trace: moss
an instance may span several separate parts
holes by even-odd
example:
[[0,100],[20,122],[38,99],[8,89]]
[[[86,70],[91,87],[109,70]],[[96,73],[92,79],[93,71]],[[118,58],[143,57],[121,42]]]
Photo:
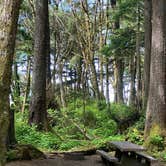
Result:
[[161,133],[161,129],[159,125],[157,124],[153,124],[153,125],[150,132],[150,137],[156,135],[161,135],[162,131]]
[[162,151],[163,151],[165,146],[164,145],[165,139],[165,135],[164,133],[158,124],[153,124],[153,125],[150,132],[149,137],[146,139],[145,144],[145,145],[148,149],[149,150],[155,153],[155,152]]
[[29,160],[39,158],[45,158],[45,157],[44,153],[37,149],[31,145],[16,145],[12,147],[7,153],[7,161],[22,160]]

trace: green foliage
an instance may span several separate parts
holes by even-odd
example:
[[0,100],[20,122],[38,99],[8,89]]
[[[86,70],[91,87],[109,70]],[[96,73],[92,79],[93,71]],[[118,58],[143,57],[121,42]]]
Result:
[[116,135],[112,136],[109,136],[105,138],[101,138],[95,139],[92,141],[92,144],[95,145],[96,148],[107,147],[108,145],[109,147],[108,142],[113,141],[120,141],[124,140],[124,137],[121,135]]
[[124,104],[111,104],[111,107],[110,114],[113,119],[117,119],[122,120],[127,118],[128,117],[132,116],[136,111],[135,109]]
[[132,126],[128,129],[126,136],[127,139],[132,142],[140,145],[143,145],[144,141],[144,131],[145,119],[144,117],[140,117],[140,119]]
[[36,131],[36,127],[34,126],[29,126],[26,121],[23,120],[25,119],[20,117],[22,116],[18,113],[17,112],[16,121],[16,136],[18,143],[25,144],[30,144],[34,146],[39,148],[40,149],[50,150],[51,149],[58,149],[59,143],[60,140],[56,137],[55,136],[55,135],[50,132],[47,133]]
[[97,118],[94,112],[90,110],[88,110],[81,112],[81,113],[80,117],[81,123],[82,121],[85,126],[94,127],[96,125],[97,119]]
[[166,151],[163,151],[160,155],[159,157],[163,159],[164,162],[166,162]]
[[[107,109],[105,102],[100,102],[100,108],[96,100],[88,99],[84,101],[80,98],[78,96],[75,100],[72,97],[66,108],[59,110],[55,110],[49,109],[48,112],[49,116],[49,121],[52,126],[52,132],[46,132],[48,133],[36,131],[36,127],[31,125],[31,127],[27,124],[28,114],[26,111],[23,115],[19,113],[16,114],[16,136],[19,143],[26,144],[31,144],[40,149],[48,151],[53,151],[57,150],[64,151],[74,149],[82,149],[90,147],[96,148],[103,147],[107,146],[107,141],[123,139],[125,138],[121,135],[117,135],[118,131],[118,125],[114,119],[115,117],[119,119],[124,119],[130,116],[135,112],[133,108],[120,104],[111,104],[110,110]],[[142,137],[139,138],[139,133],[135,130],[131,130],[128,135],[133,142],[139,143],[142,141]],[[82,131],[92,139],[93,140],[87,140],[85,136]],[[142,127],[137,124],[138,128]],[[75,125],[76,123],[79,127],[79,128]]]
[[16,150],[11,150],[7,151],[7,155],[6,153],[7,157],[7,160],[10,161],[17,159],[16,158],[16,154],[19,152]]
[[34,146],[26,144],[28,145],[26,145],[18,144],[13,146],[12,145],[11,150],[10,148],[7,152],[7,161],[20,160],[25,160],[34,159],[41,158],[45,157],[44,153],[34,147]]
[[81,146],[81,142],[80,144],[81,141],[75,140],[69,140],[65,141],[60,145],[59,150],[64,151],[74,148],[77,148]]
[[100,122],[100,126],[96,129],[94,130],[94,134],[100,136],[104,138],[108,137],[112,135],[115,135],[117,132],[117,125],[115,121],[110,119],[111,120],[106,121],[102,120],[104,121]]
[[149,140],[150,145],[153,151],[158,150],[156,151],[160,151],[164,150],[164,138],[162,136],[158,135],[154,135],[150,137]]
[[130,128],[128,133],[127,134],[127,138],[132,142],[137,144],[142,145],[144,141],[143,135],[143,131],[141,131],[136,128],[132,127],[133,128]]

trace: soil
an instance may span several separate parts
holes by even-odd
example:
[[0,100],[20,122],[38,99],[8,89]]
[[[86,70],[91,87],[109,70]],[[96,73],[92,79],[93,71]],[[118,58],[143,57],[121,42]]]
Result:
[[59,166],[104,166],[100,157],[101,156],[95,155],[86,156],[83,158],[72,158],[66,157],[63,155],[51,154],[53,155],[48,155],[47,159],[41,159],[26,161],[16,161],[8,163],[6,166],[56,166],[54,165]]

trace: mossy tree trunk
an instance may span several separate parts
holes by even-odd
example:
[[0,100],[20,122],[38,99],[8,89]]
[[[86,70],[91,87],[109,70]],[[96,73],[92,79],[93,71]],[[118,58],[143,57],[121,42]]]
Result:
[[150,85],[148,101],[147,106],[146,118],[145,135],[146,141],[148,141],[148,138],[152,135],[159,135],[165,137],[166,137],[166,11],[166,1],[164,0],[152,0],[152,8],[153,12],[152,21],[152,43],[151,56],[150,77]]
[[137,23],[136,38],[136,74],[137,82],[136,86],[137,84],[136,101],[136,106],[138,110],[141,110],[142,108],[142,80],[141,65],[141,54],[140,50],[141,44],[141,38],[140,33],[141,35],[140,31],[141,27],[140,18],[141,20],[140,16],[141,18],[140,13],[141,15],[140,10],[140,6],[138,2],[137,5]]
[[4,166],[5,164],[6,143],[8,127],[9,123],[9,111],[10,109],[9,98],[12,70],[13,55],[14,55],[15,40],[17,27],[17,23],[21,1],[22,0],[0,0],[0,166]]
[[[117,103],[124,103],[123,92],[123,80],[124,66],[123,57],[118,57],[122,55],[119,54],[120,50],[118,50],[115,52],[115,56],[114,71],[114,75],[115,79],[114,84],[114,93],[115,91],[114,102]],[[113,31],[115,31],[119,29],[120,27],[120,17],[117,17],[114,22],[113,27]],[[117,0],[111,0],[111,5],[113,10],[116,10],[117,6]]]
[[7,140],[7,148],[9,149],[11,145],[15,145],[17,143],[15,135],[15,111],[12,107],[9,112],[9,125],[7,138],[6,142]]
[[122,59],[117,57],[115,59],[115,66],[114,71],[115,81],[116,79],[115,84],[115,88],[114,86],[115,90],[114,88],[115,92],[115,103],[124,103],[123,92],[123,79],[124,67],[124,63]]
[[19,107],[19,103],[20,91],[20,78],[18,72],[18,66],[16,60],[13,65],[13,79],[12,83],[13,87],[13,97],[12,97],[15,103],[15,105],[18,105]]
[[47,48],[49,44],[47,43],[48,41],[48,31],[47,33],[48,27],[48,0],[36,0],[36,9],[35,30],[35,34],[34,55],[33,75],[32,84],[32,96],[30,110],[29,123],[31,124],[35,124],[39,130],[48,130],[47,116],[46,107],[46,74],[47,70],[46,69],[47,63],[46,63],[48,52],[48,48]]
[[149,90],[150,74],[150,69],[151,53],[151,44],[152,28],[152,21],[151,23],[152,15],[152,0],[145,0],[145,5],[144,3],[145,9],[145,48],[144,65],[144,108],[146,108],[147,104]]

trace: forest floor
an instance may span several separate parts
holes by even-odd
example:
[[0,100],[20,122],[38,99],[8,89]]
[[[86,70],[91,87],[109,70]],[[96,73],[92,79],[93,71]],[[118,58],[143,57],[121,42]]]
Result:
[[[47,159],[39,159],[33,160],[27,161],[29,160],[20,161],[16,161],[8,163],[6,166],[56,166],[54,165],[59,166],[104,166],[100,157],[101,156],[95,155],[93,155],[85,156],[84,160],[80,160],[68,159],[63,156],[57,155],[53,154],[55,155],[49,155]],[[160,166],[166,166],[165,164],[161,164],[161,163],[157,165]]]
[[46,159],[41,159],[26,161],[16,161],[8,163],[6,166],[56,166],[54,165],[59,166],[104,166],[104,164],[103,164],[101,159],[100,156],[96,155],[85,156],[85,159],[83,160],[78,160],[66,159],[62,156],[56,155],[51,155],[53,156],[48,156],[48,158]]

